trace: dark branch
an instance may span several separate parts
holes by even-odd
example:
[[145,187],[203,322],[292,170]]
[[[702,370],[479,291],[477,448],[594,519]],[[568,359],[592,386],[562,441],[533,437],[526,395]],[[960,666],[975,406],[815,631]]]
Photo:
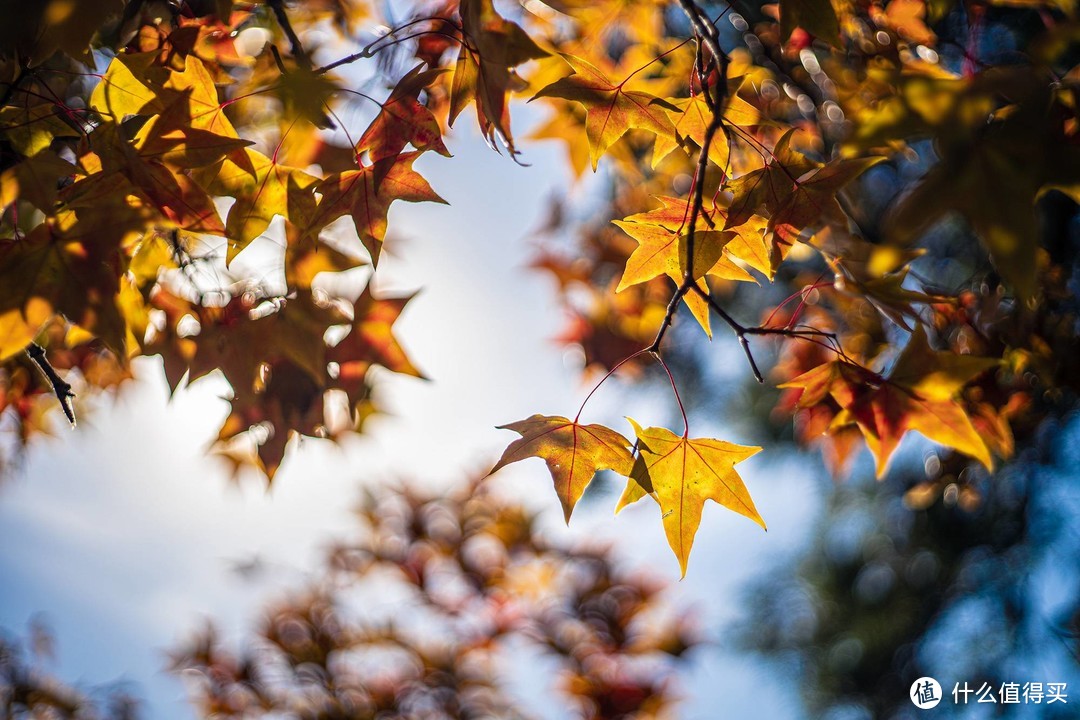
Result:
[[303,69],[310,71],[314,68],[311,61],[289,19],[285,9],[283,0],[268,0],[268,4],[274,13],[277,21],[290,43],[292,55]]
[[[671,325],[680,300],[692,289],[698,290],[693,265],[696,225],[703,212],[705,182],[711,144],[723,123],[723,113],[727,98],[726,72],[728,57],[720,50],[716,28],[699,7],[689,0],[680,0],[679,4],[690,18],[695,34],[698,38],[697,71],[702,89],[713,117],[706,129],[697,160],[693,185],[693,198],[687,220],[686,241],[687,267],[682,281],[668,305],[660,327],[648,350],[654,353],[658,351],[664,336]],[[717,81],[714,88],[709,88],[708,77],[714,69],[717,74]],[[710,56],[706,62],[702,51],[703,44],[709,51]]]
[[[704,299],[708,305],[732,330],[738,339],[756,380],[763,384],[764,379],[750,348],[749,337],[770,335],[805,339],[824,338],[828,340],[832,349],[846,359],[834,333],[814,329],[749,327],[737,322],[696,280],[693,264],[697,220],[704,215],[704,188],[711,144],[720,130],[725,127],[723,115],[727,101],[727,69],[728,59],[720,47],[719,34],[714,24],[697,4],[691,0],[679,0],[678,4],[688,16],[699,44],[695,68],[708,106],[712,113],[712,117],[706,129],[696,163],[692,198],[687,220],[686,241],[688,264],[683,278],[668,304],[664,317],[653,341],[645,350],[658,356],[661,343],[672,323],[680,301],[691,290]],[[710,87],[709,76],[716,72],[716,82]],[[710,57],[705,57],[702,48],[707,49]]]
[[26,350],[28,355],[34,362],[49,382],[62,408],[64,413],[72,427],[76,427],[76,420],[71,400],[75,395],[71,390],[72,386],[60,377],[56,370],[47,359],[45,349],[36,343],[30,343]]

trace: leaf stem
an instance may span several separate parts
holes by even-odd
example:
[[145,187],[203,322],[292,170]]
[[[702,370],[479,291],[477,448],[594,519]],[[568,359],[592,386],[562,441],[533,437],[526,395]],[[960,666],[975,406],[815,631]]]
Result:
[[672,374],[667,364],[663,359],[658,352],[651,352],[663,368],[668,378],[680,411],[684,425],[684,432],[682,437],[685,439],[689,437],[689,430],[688,417]]
[[604,382],[610,378],[622,365],[649,351],[646,349],[642,349],[621,360],[608,371],[598,383],[593,387],[584,400],[577,413],[574,419],[574,423],[577,423],[587,403]]

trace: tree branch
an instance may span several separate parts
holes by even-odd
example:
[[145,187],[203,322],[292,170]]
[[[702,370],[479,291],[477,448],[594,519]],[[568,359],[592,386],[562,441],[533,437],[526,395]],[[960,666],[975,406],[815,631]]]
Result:
[[[823,338],[829,340],[829,347],[844,357],[834,333],[813,329],[749,327],[738,322],[704,289],[698,284],[693,267],[696,225],[703,212],[704,188],[710,148],[716,134],[724,125],[723,115],[728,97],[726,78],[728,59],[719,46],[719,35],[714,24],[693,0],[678,0],[679,5],[689,18],[699,43],[696,70],[707,104],[712,112],[712,117],[706,129],[696,163],[692,198],[687,220],[686,241],[688,264],[683,278],[668,304],[664,317],[653,341],[645,350],[657,356],[663,339],[673,322],[679,303],[686,294],[692,291],[705,300],[708,305],[734,332],[741,346],[756,380],[763,384],[764,379],[751,350],[749,337],[771,335],[795,338]],[[709,76],[714,70],[717,75],[716,82],[710,87]],[[701,47],[708,50],[711,57],[706,60]]]
[[309,71],[313,70],[313,65],[290,21],[285,9],[283,0],[268,0],[268,4],[271,8],[279,25],[289,41],[292,54],[302,68]]
[[49,382],[71,426],[76,427],[76,420],[71,400],[75,395],[71,390],[72,386],[60,377],[56,370],[47,359],[45,349],[36,343],[31,342],[26,349],[27,354],[34,362]]

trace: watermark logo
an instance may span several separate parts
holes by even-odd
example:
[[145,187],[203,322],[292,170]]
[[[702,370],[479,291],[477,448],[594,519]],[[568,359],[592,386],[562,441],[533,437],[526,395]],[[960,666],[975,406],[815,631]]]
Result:
[[928,677],[921,677],[912,684],[910,691],[910,696],[912,701],[915,706],[921,709],[928,709],[936,707],[942,701],[942,689],[940,685],[934,678]]

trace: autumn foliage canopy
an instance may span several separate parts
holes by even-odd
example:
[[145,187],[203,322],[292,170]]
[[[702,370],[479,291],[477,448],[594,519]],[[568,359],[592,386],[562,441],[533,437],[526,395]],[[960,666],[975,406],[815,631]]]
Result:
[[[682,409],[668,332],[677,324],[699,325],[698,343],[731,332],[756,380],[781,388],[774,414],[802,443],[819,445],[837,477],[865,445],[882,476],[908,430],[952,449],[953,474],[990,471],[1013,454],[1015,439],[1076,383],[1072,267],[1045,206],[1080,201],[1075,7],[1043,0],[783,0],[776,4],[644,0],[454,1],[381,4],[344,0],[237,2],[9,0],[0,3],[0,312],[1,406],[18,416],[23,439],[46,427],[42,409],[61,405],[73,420],[71,391],[117,385],[139,355],[159,355],[172,388],[219,370],[232,386],[232,406],[216,448],[238,467],[254,466],[272,478],[295,435],[340,439],[376,411],[370,368],[421,376],[393,333],[409,296],[383,296],[355,280],[365,265],[376,274],[394,203],[444,202],[413,165],[424,154],[452,155],[452,127],[473,121],[493,149],[525,165],[531,153],[561,152],[577,176],[602,170],[610,190],[582,219],[571,187],[546,231],[572,236],[572,247],[543,243],[533,264],[556,279],[571,321],[562,341],[579,346],[599,388],[616,371],[631,375],[657,363]],[[651,497],[684,574],[706,499],[766,526],[735,466],[762,449],[693,434],[684,409],[680,428],[633,419],[623,431],[582,421],[584,405],[557,416],[535,415],[504,426],[517,434],[494,469],[534,456],[545,460],[567,520],[598,470],[626,478],[619,507]],[[983,34],[989,18],[1027,22],[1010,47],[997,47]],[[524,139],[512,120],[520,100],[543,108],[547,118]],[[968,41],[939,41],[935,27],[962,14]]]

